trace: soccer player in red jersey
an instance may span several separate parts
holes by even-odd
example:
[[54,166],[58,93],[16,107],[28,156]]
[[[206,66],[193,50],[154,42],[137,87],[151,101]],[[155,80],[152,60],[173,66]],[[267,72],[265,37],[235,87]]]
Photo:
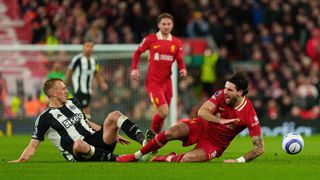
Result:
[[208,161],[216,157],[220,157],[225,150],[236,135],[246,128],[248,128],[253,145],[253,149],[239,158],[224,160],[227,163],[233,163],[237,162],[242,163],[252,161],[264,152],[264,143],[257,115],[251,102],[245,95],[248,93],[248,82],[246,73],[243,71],[239,71],[230,76],[226,82],[223,90],[215,92],[213,96],[202,105],[198,112],[198,117],[191,120],[184,121],[159,134],[137,152],[133,154],[118,156],[116,161],[120,162],[135,161],[143,155],[156,150],[165,145],[168,141],[175,140],[180,140],[183,142],[183,146],[196,145],[194,149],[186,153],[181,154],[171,153],[165,156],[156,156],[152,161],[163,162],[201,162]]
[[172,64],[176,59],[179,69],[180,69],[179,73],[181,77],[187,77],[187,71],[183,60],[182,53],[182,45],[180,40],[172,35],[171,34],[173,27],[173,19],[172,14],[164,13],[159,15],[157,20],[158,24],[159,31],[155,34],[151,34],[144,38],[142,42],[134,53],[132,60],[132,68],[131,77],[135,80],[139,80],[139,72],[137,68],[138,63],[140,59],[140,55],[147,50],[149,50],[149,64],[148,71],[146,79],[146,90],[153,104],[157,109],[157,113],[152,120],[151,129],[158,133],[161,131],[165,119],[168,115],[170,102],[172,95],[171,68]]

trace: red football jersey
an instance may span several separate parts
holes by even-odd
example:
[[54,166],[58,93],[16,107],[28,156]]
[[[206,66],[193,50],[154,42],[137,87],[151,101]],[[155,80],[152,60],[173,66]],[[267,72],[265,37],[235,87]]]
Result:
[[226,148],[235,136],[239,133],[246,128],[248,128],[250,136],[261,136],[261,130],[260,126],[259,121],[254,108],[250,100],[246,96],[239,106],[235,107],[228,106],[226,103],[225,96],[222,90],[216,92],[209,100],[216,105],[216,108],[211,112],[216,116],[226,119],[239,119],[239,121],[227,124],[223,124],[213,123],[207,121],[207,127],[205,131],[208,137],[214,141],[218,145],[224,148]]
[[146,85],[152,84],[157,85],[164,83],[171,83],[171,66],[176,59],[178,64],[179,69],[184,69],[185,66],[182,55],[182,45],[180,40],[174,36],[170,35],[168,39],[164,40],[159,32],[155,34],[151,34],[143,39],[142,43],[139,46],[135,52],[132,58],[132,69],[137,69],[137,65],[140,59],[140,54],[149,49],[149,66],[147,75],[146,80]]

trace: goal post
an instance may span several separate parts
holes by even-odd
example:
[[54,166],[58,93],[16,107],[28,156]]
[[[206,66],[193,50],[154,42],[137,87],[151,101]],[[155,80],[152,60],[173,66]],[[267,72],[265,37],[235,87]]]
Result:
[[[99,122],[103,121],[108,112],[117,109],[127,114],[130,118],[144,129],[148,128],[154,114],[155,110],[146,94],[145,87],[145,78],[148,68],[147,53],[143,54],[138,67],[140,72],[140,78],[139,82],[135,82],[130,79],[131,65],[131,58],[138,44],[116,44],[108,45],[96,44],[93,51],[93,55],[96,56],[103,76],[106,80],[109,86],[108,91],[102,92],[94,84],[94,91],[91,104],[92,114]],[[25,101],[31,96],[36,96],[41,89],[43,83],[46,79],[47,74],[52,70],[52,64],[59,61],[62,65],[62,71],[65,71],[73,56],[82,51],[83,45],[28,45],[30,44],[20,45],[0,45],[0,71],[7,82],[8,96],[6,104],[9,106],[13,97],[18,96]],[[172,69],[173,96],[170,107],[169,122],[166,120],[166,128],[174,124],[177,118],[177,106],[178,72],[176,63],[173,64]],[[24,110],[15,115],[9,114],[11,120],[19,116],[24,118]]]

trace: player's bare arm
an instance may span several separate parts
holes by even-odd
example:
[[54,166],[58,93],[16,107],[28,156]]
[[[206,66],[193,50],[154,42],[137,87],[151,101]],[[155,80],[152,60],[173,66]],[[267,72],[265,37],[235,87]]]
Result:
[[232,163],[245,162],[249,162],[255,159],[262,154],[263,154],[264,150],[264,142],[262,136],[254,136],[251,138],[254,146],[252,150],[252,151],[249,152],[237,159],[229,159],[223,161],[226,163]]
[[117,143],[119,143],[123,145],[129,145],[130,143],[131,142],[127,139],[118,134],[117,139]]
[[187,70],[185,69],[181,69],[179,72],[180,77],[186,77],[187,75]]
[[71,69],[67,69],[65,78],[64,83],[66,86],[68,85],[71,79],[71,78],[73,71]]
[[97,131],[99,131],[101,128],[101,126],[91,121],[87,120],[86,119],[87,124],[93,129]]
[[11,163],[26,162],[30,160],[35,153],[40,143],[40,141],[35,139],[31,139],[29,144],[25,149],[19,158],[20,159],[9,161],[9,163]]
[[108,85],[104,80],[102,77],[102,76],[99,70],[95,71],[94,75],[101,89],[101,90],[106,91],[108,89]]
[[198,112],[198,116],[202,118],[207,121],[221,124],[225,124],[237,121],[237,119],[226,119],[220,118],[212,114],[212,112],[216,107],[216,105],[210,101],[208,100],[201,106]]
[[259,156],[264,153],[264,142],[262,136],[254,136],[250,139],[252,139],[252,142],[254,146],[252,150],[252,151],[249,152],[244,155],[244,157],[247,163],[248,162],[249,162],[255,159]]
[[139,80],[139,76],[140,77],[138,69],[133,69],[131,72],[131,78],[135,80]]

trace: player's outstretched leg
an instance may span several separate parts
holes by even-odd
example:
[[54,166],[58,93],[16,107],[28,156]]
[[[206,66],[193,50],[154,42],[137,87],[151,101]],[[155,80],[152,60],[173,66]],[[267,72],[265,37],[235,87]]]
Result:
[[183,139],[188,136],[189,131],[189,127],[185,123],[181,123],[172,127],[166,131],[159,134],[154,138],[138,151],[135,153],[126,155],[118,156],[116,160],[119,162],[124,162],[135,161],[140,158],[144,155],[150,152],[153,152],[159,149],[165,145],[168,141],[175,140],[179,140]]
[[172,152],[164,156],[160,156],[160,155],[158,156],[156,156],[150,161],[155,162],[170,162],[172,158],[176,156],[176,153],[174,152]]
[[163,132],[159,134],[138,151],[136,153],[132,154],[118,156],[116,160],[119,162],[127,162],[136,161],[144,155],[150,152],[156,151],[157,150],[163,146],[168,142],[167,138],[165,134],[165,132]]
[[[149,129],[147,131],[146,129],[145,136],[145,140],[143,142],[143,146],[144,146],[156,136],[156,134],[153,130]],[[143,155],[140,159],[139,157],[139,161],[149,161],[157,152],[156,150],[155,152],[150,153]]]

